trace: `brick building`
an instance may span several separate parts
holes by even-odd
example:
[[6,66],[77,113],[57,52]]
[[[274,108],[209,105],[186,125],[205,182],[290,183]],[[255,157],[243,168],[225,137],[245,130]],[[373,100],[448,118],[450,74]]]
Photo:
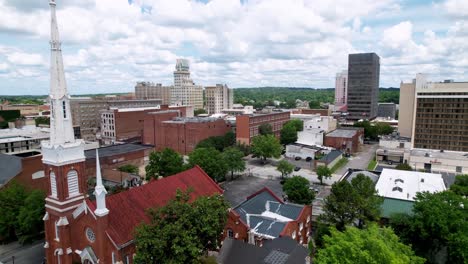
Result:
[[173,119],[181,116],[180,111],[176,110],[165,110],[167,111],[152,112],[148,113],[145,117],[144,121],[143,140],[143,144],[152,145],[156,145],[156,142],[164,142],[164,134],[154,132],[161,127],[163,121],[169,121]]
[[360,147],[363,143],[364,133],[364,128],[356,128],[350,127],[346,128],[337,129],[325,135],[325,141],[324,145],[329,147],[333,147],[346,153],[355,153],[359,151]]
[[253,137],[259,135],[259,126],[263,124],[270,124],[272,128],[274,134],[278,139],[280,136],[280,131],[285,123],[290,120],[290,112],[273,112],[266,114],[262,114],[240,115],[236,116],[236,138],[238,142],[245,144],[250,145]]
[[293,114],[302,114],[313,115],[318,114],[321,116],[331,116],[332,114],[332,109],[330,108],[326,109],[298,109],[295,111],[293,111]]
[[312,207],[309,205],[301,205],[286,203],[278,197],[269,189],[266,187],[247,197],[246,201],[235,207],[229,211],[227,224],[223,233],[223,238],[227,237],[238,240],[242,240],[251,244],[262,245],[265,240],[269,240],[280,237],[288,236],[300,243],[306,245],[308,241],[309,234],[311,230],[311,223]]
[[102,142],[106,145],[113,144],[117,142],[138,143],[142,142],[142,138],[144,127],[144,121],[146,114],[160,111],[173,110],[179,111],[179,117],[193,116],[193,106],[174,106],[162,105],[157,107],[133,108],[125,108],[121,109],[117,108],[113,108],[101,111],[101,136]]
[[6,186],[13,181],[17,182],[25,187],[30,190],[35,189],[46,191],[48,190],[47,180],[44,176],[44,173],[42,161],[42,155],[39,155],[39,152],[31,152],[26,155],[22,157],[13,155],[0,154],[0,189]]
[[[168,121],[157,121],[158,116],[154,114],[153,118],[154,126],[145,126],[144,139],[145,137],[145,143],[155,145],[155,150],[162,150],[166,148],[170,148],[184,155],[188,154],[193,151],[199,142],[209,137],[218,136],[222,136],[232,130],[231,124],[222,119],[210,118],[188,117],[182,118],[178,117]],[[167,117],[171,115],[169,112],[164,115]],[[147,122],[151,122],[150,118]]]

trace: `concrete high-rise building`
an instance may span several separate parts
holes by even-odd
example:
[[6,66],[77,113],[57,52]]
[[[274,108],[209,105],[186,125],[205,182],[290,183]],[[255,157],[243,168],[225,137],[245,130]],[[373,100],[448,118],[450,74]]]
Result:
[[176,69],[174,72],[174,85],[171,90],[171,105],[192,105],[196,109],[203,109],[203,87],[195,85],[190,76],[189,60],[184,59],[177,59],[176,64]]
[[378,106],[379,87],[380,65],[380,59],[378,55],[374,53],[363,53],[359,54],[350,54],[348,62],[348,88],[347,93],[348,119],[354,120],[365,119],[372,119],[377,116]]
[[162,84],[158,83],[157,84],[149,82],[137,82],[136,86],[135,87],[135,95],[136,99],[161,99],[163,105],[169,105],[171,102],[171,92],[172,86],[162,86]]
[[[402,83],[400,88],[405,90],[400,96],[399,133],[403,136],[407,136],[408,129],[411,133],[412,148],[458,151],[468,152],[468,126],[466,122],[468,119],[468,82],[454,82],[450,79],[443,82],[427,82],[424,75],[418,74],[412,83]],[[409,98],[413,98],[413,100],[406,100]]]
[[221,113],[223,109],[231,109],[233,105],[233,90],[226,85],[218,84],[213,87],[206,87],[205,90],[206,104],[206,108],[209,115],[214,114]]
[[394,103],[379,103],[378,106],[378,112],[377,116],[379,117],[386,118],[394,119],[396,115],[396,104]]
[[335,105],[338,106],[342,106],[347,104],[347,99],[348,79],[348,73],[346,70],[336,74],[335,93]]

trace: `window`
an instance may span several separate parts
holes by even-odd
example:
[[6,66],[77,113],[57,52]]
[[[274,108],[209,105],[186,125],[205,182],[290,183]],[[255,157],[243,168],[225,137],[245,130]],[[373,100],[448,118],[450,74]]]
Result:
[[232,229],[228,229],[227,232],[229,238],[233,238],[234,236],[233,230]]
[[50,177],[51,191],[51,195],[52,197],[57,198],[57,192],[56,179],[55,174],[52,170],[52,172],[50,172]]
[[456,172],[458,173],[462,173],[462,167],[460,166],[456,166]]
[[115,252],[112,252],[112,262],[110,263],[115,264]]
[[75,196],[79,194],[79,193],[78,174],[76,170],[72,170],[68,172],[67,177],[68,189],[68,193],[69,197]]
[[66,113],[66,102],[64,101],[62,101],[63,111],[63,115],[65,119],[67,118]]
[[60,236],[59,232],[59,228],[58,223],[59,222],[55,221],[55,240],[58,241],[59,241],[59,234]]
[[88,227],[85,231],[87,239],[91,242],[95,242],[96,236],[95,238],[95,234],[92,229]]

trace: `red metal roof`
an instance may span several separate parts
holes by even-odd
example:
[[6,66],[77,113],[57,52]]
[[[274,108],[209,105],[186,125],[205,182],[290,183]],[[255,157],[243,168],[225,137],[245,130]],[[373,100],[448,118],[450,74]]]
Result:
[[[193,168],[185,171],[159,180],[154,180],[147,184],[119,193],[106,197],[106,205],[109,210],[109,219],[107,232],[114,242],[118,245],[122,245],[134,239],[134,228],[141,223],[150,221],[146,213],[147,209],[160,207],[165,205],[168,201],[174,198],[177,189],[185,190],[190,187],[194,190],[191,193],[191,200],[203,196],[209,196],[215,194],[222,194],[223,191],[200,167],[196,166]],[[93,212],[96,208],[95,201],[87,200],[88,205]]]

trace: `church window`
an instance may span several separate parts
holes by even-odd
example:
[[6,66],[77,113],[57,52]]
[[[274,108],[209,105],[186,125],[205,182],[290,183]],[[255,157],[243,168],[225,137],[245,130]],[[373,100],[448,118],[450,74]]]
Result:
[[92,229],[88,227],[85,232],[86,232],[86,236],[89,241],[91,242],[95,242],[96,236],[95,238],[95,234]]
[[55,240],[58,241],[59,241],[59,228],[58,223],[59,222],[55,221]]
[[68,187],[68,191],[69,197],[74,196],[79,194],[79,193],[78,174],[76,170],[72,170],[68,172],[67,177]]
[[228,229],[227,231],[228,235],[229,238],[233,238],[234,236],[233,230],[232,229]]
[[63,115],[65,119],[67,118],[66,111],[66,102],[64,101],[62,101],[63,111]]
[[56,177],[54,172],[50,172],[50,176],[51,192],[51,196],[55,198],[57,198],[57,192]]

